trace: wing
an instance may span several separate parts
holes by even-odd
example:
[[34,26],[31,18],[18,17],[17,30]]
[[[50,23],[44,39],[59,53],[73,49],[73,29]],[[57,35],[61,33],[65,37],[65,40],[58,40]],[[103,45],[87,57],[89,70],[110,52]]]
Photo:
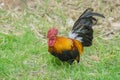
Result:
[[78,60],[76,61],[79,62],[79,55],[80,57],[78,50],[76,49],[72,50],[66,50],[62,51],[62,54],[60,54],[54,51],[53,50],[52,55],[58,58],[62,61],[65,62],[65,61],[69,63],[70,64],[72,64],[74,60]]

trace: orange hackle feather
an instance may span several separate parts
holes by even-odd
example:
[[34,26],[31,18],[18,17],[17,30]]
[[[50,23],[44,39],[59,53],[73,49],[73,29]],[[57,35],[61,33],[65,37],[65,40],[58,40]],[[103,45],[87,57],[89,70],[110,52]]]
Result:
[[75,46],[78,50],[80,54],[81,56],[83,52],[83,47],[82,43],[81,43],[77,40],[73,40]]
[[83,47],[81,43],[79,41],[70,39],[68,38],[61,37],[57,37],[56,40],[56,41],[53,47],[48,46],[49,48],[49,52],[51,52],[53,50],[60,54],[62,54],[62,51],[65,50],[71,50],[75,47],[76,47],[81,55],[83,52]]
[[[50,47],[50,45],[48,51],[52,53],[52,51],[54,51],[59,54],[62,54],[62,51],[66,50],[71,51],[75,49],[78,49],[79,54],[81,55],[83,52],[83,48],[82,43],[81,43],[78,41],[73,39],[62,37],[58,37],[57,36],[56,41],[53,47]],[[76,60],[79,61],[79,56],[78,57],[77,55]]]

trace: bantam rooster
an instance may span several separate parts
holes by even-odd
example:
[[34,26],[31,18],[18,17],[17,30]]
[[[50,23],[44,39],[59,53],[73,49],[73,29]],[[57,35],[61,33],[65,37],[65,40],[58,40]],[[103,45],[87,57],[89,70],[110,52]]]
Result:
[[55,28],[53,28],[49,29],[47,36],[48,40],[48,51],[54,56],[58,58],[62,61],[65,62],[65,61],[69,63],[70,64],[72,64],[75,59],[79,64],[80,58],[80,56],[83,52],[83,47],[91,46],[92,45],[93,35],[93,31],[92,26],[96,24],[97,22],[97,20],[92,16],[98,16],[104,18],[106,18],[101,14],[93,12],[93,9],[89,8],[87,9],[86,9],[74,24],[72,29],[69,33],[69,37],[68,38],[59,36],[57,36],[58,32],[59,31]]

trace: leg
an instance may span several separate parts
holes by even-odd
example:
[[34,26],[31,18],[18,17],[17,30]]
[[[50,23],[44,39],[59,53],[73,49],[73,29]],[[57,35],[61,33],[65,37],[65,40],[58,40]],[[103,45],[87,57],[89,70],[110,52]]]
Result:
[[76,59],[77,63],[81,62],[80,61],[80,56],[77,56]]
[[67,61],[71,66],[72,64],[74,60],[75,59],[71,59]]

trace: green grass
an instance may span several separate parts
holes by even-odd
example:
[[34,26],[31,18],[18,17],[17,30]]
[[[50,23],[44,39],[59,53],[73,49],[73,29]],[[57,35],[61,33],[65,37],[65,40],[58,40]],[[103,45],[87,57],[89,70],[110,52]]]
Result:
[[[31,25],[35,27],[41,35],[46,35],[47,29],[53,25],[62,25],[58,23],[51,23],[47,21],[45,17],[41,17],[37,12],[36,15],[33,11],[25,10],[22,14],[20,13],[3,10],[0,10],[0,60],[0,80],[119,80],[120,78],[120,46],[119,39],[120,41],[120,36],[114,37],[113,39],[109,40],[105,40],[99,37],[100,33],[99,35],[96,31],[95,33],[93,42],[93,46],[84,49],[84,53],[81,57],[80,65],[75,62],[71,65],[67,64],[68,63],[63,63],[48,53],[46,37],[44,40],[42,37],[36,37],[38,36],[34,30],[31,26]],[[65,21],[66,16],[65,16],[61,10],[56,9],[56,11],[55,15],[59,16],[63,16],[61,20]],[[61,34],[65,34],[68,32],[63,32],[66,30],[61,28],[60,32]],[[98,58],[98,60],[92,57],[90,56],[94,56]],[[61,0],[57,0],[58,4]],[[64,22],[63,23],[64,26]]]
[[[120,44],[118,44],[119,40],[120,39],[115,39],[107,42],[101,39],[97,38],[95,38],[93,46],[88,48],[85,48],[83,57],[82,55],[80,64],[77,64],[76,62],[72,65],[70,65],[66,63],[62,63],[47,52],[47,44],[42,44],[42,41],[39,41],[32,32],[28,29],[24,34],[20,36],[16,36],[12,34],[8,35],[2,34],[0,34],[0,58],[0,77],[1,79],[12,80],[17,80],[15,79],[24,80],[119,80],[120,76],[120,63],[119,59],[120,55],[119,53],[120,49],[119,48]],[[89,57],[92,55],[95,55],[99,57],[100,58],[99,61],[93,60]]]

